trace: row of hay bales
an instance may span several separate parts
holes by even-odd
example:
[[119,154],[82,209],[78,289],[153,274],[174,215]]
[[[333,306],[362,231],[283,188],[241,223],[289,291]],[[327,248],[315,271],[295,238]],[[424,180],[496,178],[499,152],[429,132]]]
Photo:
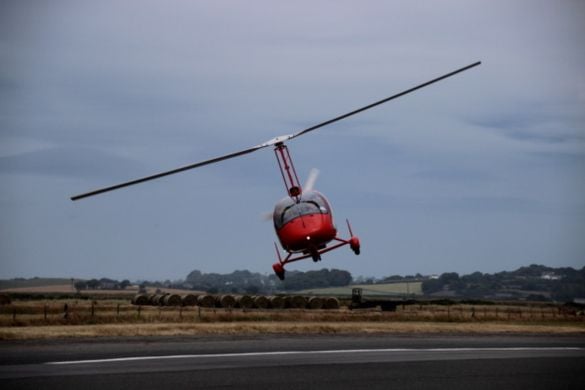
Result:
[[339,300],[333,297],[307,297],[298,295],[290,296],[266,296],[260,295],[256,296],[244,295],[212,295],[204,294],[200,295],[190,294],[183,295],[171,294],[138,294],[132,300],[133,305],[170,306],[197,306],[211,308],[235,308],[284,309],[292,308],[295,309],[339,309],[340,305]]

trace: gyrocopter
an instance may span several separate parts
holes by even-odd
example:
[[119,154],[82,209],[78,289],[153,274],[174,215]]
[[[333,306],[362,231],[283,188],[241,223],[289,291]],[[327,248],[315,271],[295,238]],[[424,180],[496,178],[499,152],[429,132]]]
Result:
[[273,264],[274,273],[283,281],[285,276],[284,265],[297,261],[310,258],[316,262],[320,260],[322,254],[347,245],[356,255],[360,255],[360,239],[353,234],[350,223],[346,220],[349,232],[349,238],[339,238],[333,219],[331,206],[323,194],[313,189],[316,178],[316,171],[311,172],[304,189],[301,185],[290,155],[286,142],[305,134],[362,112],[482,64],[479,61],[386,98],[294,133],[280,136],[250,148],[160,173],[70,197],[74,201],[185,171],[248,154],[269,147],[273,148],[288,195],[275,205],[272,217],[276,234],[282,247],[287,253],[283,260],[276,244],[277,262]]

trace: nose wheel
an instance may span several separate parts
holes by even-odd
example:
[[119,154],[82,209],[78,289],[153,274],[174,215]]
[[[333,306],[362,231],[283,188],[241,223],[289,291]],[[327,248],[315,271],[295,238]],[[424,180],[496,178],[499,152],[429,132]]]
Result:
[[312,250],[314,251],[311,251],[311,256],[313,261],[316,262],[321,261],[321,257],[320,253],[316,250]]

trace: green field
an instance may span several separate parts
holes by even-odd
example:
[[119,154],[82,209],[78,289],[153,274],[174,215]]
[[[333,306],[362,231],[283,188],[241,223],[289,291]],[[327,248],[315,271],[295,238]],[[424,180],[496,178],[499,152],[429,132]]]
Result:
[[309,289],[300,291],[299,294],[310,295],[320,295],[343,296],[351,296],[353,288],[362,288],[362,292],[364,296],[403,296],[422,295],[422,282],[418,281],[414,282],[401,282],[393,283],[375,284],[353,285],[342,287],[336,287],[317,289]]

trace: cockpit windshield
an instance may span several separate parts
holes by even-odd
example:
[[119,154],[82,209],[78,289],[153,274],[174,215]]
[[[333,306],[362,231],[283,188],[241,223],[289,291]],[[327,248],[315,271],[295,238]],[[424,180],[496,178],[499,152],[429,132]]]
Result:
[[315,191],[311,191],[302,194],[298,203],[291,198],[288,197],[280,201],[276,206],[273,214],[274,226],[278,229],[293,219],[303,215],[320,214],[326,214],[330,212],[329,205],[323,195]]

